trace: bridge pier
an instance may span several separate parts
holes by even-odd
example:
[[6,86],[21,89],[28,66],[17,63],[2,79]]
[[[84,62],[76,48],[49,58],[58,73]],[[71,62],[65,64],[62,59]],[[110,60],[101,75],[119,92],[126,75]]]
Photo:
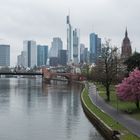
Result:
[[49,78],[43,78],[45,83],[50,84],[51,83],[51,79]]

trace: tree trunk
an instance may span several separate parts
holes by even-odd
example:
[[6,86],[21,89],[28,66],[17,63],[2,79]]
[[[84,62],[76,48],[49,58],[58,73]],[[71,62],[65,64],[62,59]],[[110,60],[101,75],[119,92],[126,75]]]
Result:
[[110,101],[110,88],[108,87],[110,87],[107,83],[106,88],[107,101]]
[[136,103],[136,106],[138,110],[139,108],[139,100],[137,99],[135,103]]

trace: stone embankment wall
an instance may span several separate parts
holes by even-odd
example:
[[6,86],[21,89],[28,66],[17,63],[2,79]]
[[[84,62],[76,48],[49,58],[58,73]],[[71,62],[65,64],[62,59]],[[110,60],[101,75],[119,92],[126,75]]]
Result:
[[81,94],[81,101],[83,109],[85,113],[85,114],[90,121],[101,133],[107,140],[121,140],[115,135],[115,131],[114,131],[108,126],[94,113],[90,110],[90,107],[89,109],[85,102],[83,98],[83,91]]

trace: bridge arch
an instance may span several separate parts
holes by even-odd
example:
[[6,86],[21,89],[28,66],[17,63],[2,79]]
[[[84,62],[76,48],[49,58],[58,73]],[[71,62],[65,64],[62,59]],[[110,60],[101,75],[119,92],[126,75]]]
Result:
[[74,80],[79,80],[80,75],[75,73],[68,73],[62,72],[64,73],[56,72],[51,72],[51,70],[46,69],[45,68],[42,72],[44,76],[45,81],[49,83],[50,83],[50,82],[54,77],[59,76],[65,77],[68,81],[69,82],[73,81]]

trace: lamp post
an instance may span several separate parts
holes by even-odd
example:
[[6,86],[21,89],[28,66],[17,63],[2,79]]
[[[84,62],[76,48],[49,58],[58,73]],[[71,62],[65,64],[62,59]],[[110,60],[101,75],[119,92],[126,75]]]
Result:
[[97,92],[98,88],[96,86],[96,106],[97,104]]
[[117,115],[119,110],[118,109],[119,109],[118,102],[118,96],[117,98]]

